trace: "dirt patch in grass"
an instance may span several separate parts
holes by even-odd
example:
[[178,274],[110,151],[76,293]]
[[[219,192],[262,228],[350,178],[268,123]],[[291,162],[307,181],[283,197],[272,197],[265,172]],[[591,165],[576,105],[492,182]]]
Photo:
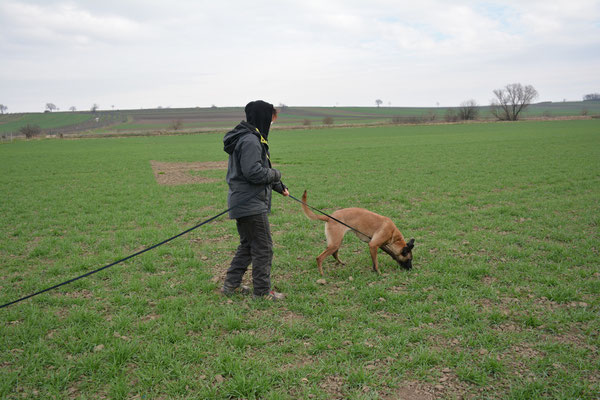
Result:
[[341,399],[345,398],[344,393],[344,383],[345,385],[344,379],[340,376],[328,376],[318,385],[328,394],[329,398]]
[[206,162],[180,162],[174,163],[166,162],[150,161],[156,181],[161,185],[177,185],[214,182],[218,179],[210,178],[192,173],[196,171],[221,170],[226,170],[228,165],[227,161]]

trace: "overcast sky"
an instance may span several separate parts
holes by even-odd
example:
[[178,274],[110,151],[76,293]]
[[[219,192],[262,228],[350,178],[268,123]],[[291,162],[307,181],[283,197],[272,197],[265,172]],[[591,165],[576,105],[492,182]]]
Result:
[[539,101],[581,100],[584,94],[600,91],[600,1],[586,0],[397,1],[387,0],[209,1],[177,0],[0,0],[0,103],[8,106],[8,112],[42,111],[49,101],[65,111],[72,106],[87,111],[96,102],[103,109],[174,107],[242,106],[254,98],[294,106],[374,106],[376,98],[383,100],[385,106],[453,106],[472,98],[482,105],[490,104],[492,90],[514,82],[533,85],[540,93]]

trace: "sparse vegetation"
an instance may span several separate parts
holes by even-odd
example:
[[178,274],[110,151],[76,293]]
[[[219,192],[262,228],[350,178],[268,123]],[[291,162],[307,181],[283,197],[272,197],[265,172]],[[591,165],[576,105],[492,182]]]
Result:
[[331,125],[335,122],[334,121],[333,117],[329,116],[325,117],[324,116],[323,123],[325,125]]
[[19,132],[23,135],[28,139],[39,136],[42,132],[41,128],[37,125],[29,125],[29,124],[24,126],[19,129]]
[[479,112],[478,104],[475,100],[471,99],[463,102],[460,105],[457,112],[458,119],[463,120],[473,120],[477,119]]
[[183,123],[181,119],[176,119],[171,122],[170,128],[175,131],[176,131],[180,130],[183,126]]
[[595,101],[600,100],[600,93],[592,93],[590,94],[584,95],[583,98],[584,101]]
[[[0,134],[17,134],[19,128],[27,124],[36,124],[49,133],[71,135],[103,134],[114,135],[138,135],[163,133],[170,130],[173,121],[181,119],[187,131],[219,131],[229,129],[244,118],[243,108],[215,108],[203,108],[177,109],[164,108],[144,110],[98,111],[94,113],[87,111],[63,113],[49,113],[4,114],[0,115]],[[344,125],[385,124],[413,124],[445,122],[447,108],[361,107],[288,107],[280,116],[277,122],[277,128],[309,126],[304,120],[310,121],[310,125],[321,124],[325,115],[332,117],[336,124]],[[542,117],[545,111],[551,113],[552,117],[581,116],[584,108],[590,117],[600,115],[600,102],[589,101],[581,102],[548,102],[532,104],[520,114],[520,119],[525,119]],[[479,112],[478,119],[483,120],[492,119],[488,106],[478,107]],[[457,121],[450,111],[448,121]],[[97,116],[99,121],[95,122]]]
[[535,88],[531,85],[523,86],[521,83],[507,84],[504,88],[494,90],[493,92],[496,98],[492,103],[490,107],[490,111],[498,120],[509,121],[516,121],[519,119],[519,115],[530,105],[533,99],[537,98],[538,94]]
[[459,115],[456,109],[452,108],[448,108],[444,116],[444,120],[447,122],[456,122],[460,120]]

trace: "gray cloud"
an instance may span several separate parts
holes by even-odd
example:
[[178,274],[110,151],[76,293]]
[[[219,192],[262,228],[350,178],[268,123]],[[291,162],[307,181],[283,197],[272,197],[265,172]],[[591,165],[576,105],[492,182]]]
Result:
[[179,0],[168,4],[163,1],[22,1],[8,0],[0,3],[0,83],[2,90],[0,102],[9,106],[9,111],[40,111],[49,100],[66,109],[73,104],[82,110],[97,102],[104,108],[121,107],[240,105],[255,97],[296,105],[373,105],[375,97],[399,106],[455,105],[470,97],[486,105],[493,89],[515,81],[536,85],[542,100],[580,99],[587,92],[600,90],[595,68],[600,58],[600,2],[588,0],[526,1],[447,2],[430,0],[408,2],[387,0],[361,1],[252,1],[205,2]]

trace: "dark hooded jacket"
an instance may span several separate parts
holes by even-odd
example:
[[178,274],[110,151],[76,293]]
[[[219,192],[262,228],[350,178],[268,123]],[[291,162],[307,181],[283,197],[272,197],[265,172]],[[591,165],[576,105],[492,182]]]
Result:
[[267,139],[273,111],[273,105],[260,101],[250,102],[246,107],[246,117],[247,121],[243,121],[223,137],[224,149],[229,155],[228,168],[226,179],[229,186],[228,199],[228,207],[236,207],[229,211],[229,216],[233,219],[270,212],[271,206],[271,194],[272,188],[281,194],[286,187],[280,181],[281,173],[271,166],[269,150]]

